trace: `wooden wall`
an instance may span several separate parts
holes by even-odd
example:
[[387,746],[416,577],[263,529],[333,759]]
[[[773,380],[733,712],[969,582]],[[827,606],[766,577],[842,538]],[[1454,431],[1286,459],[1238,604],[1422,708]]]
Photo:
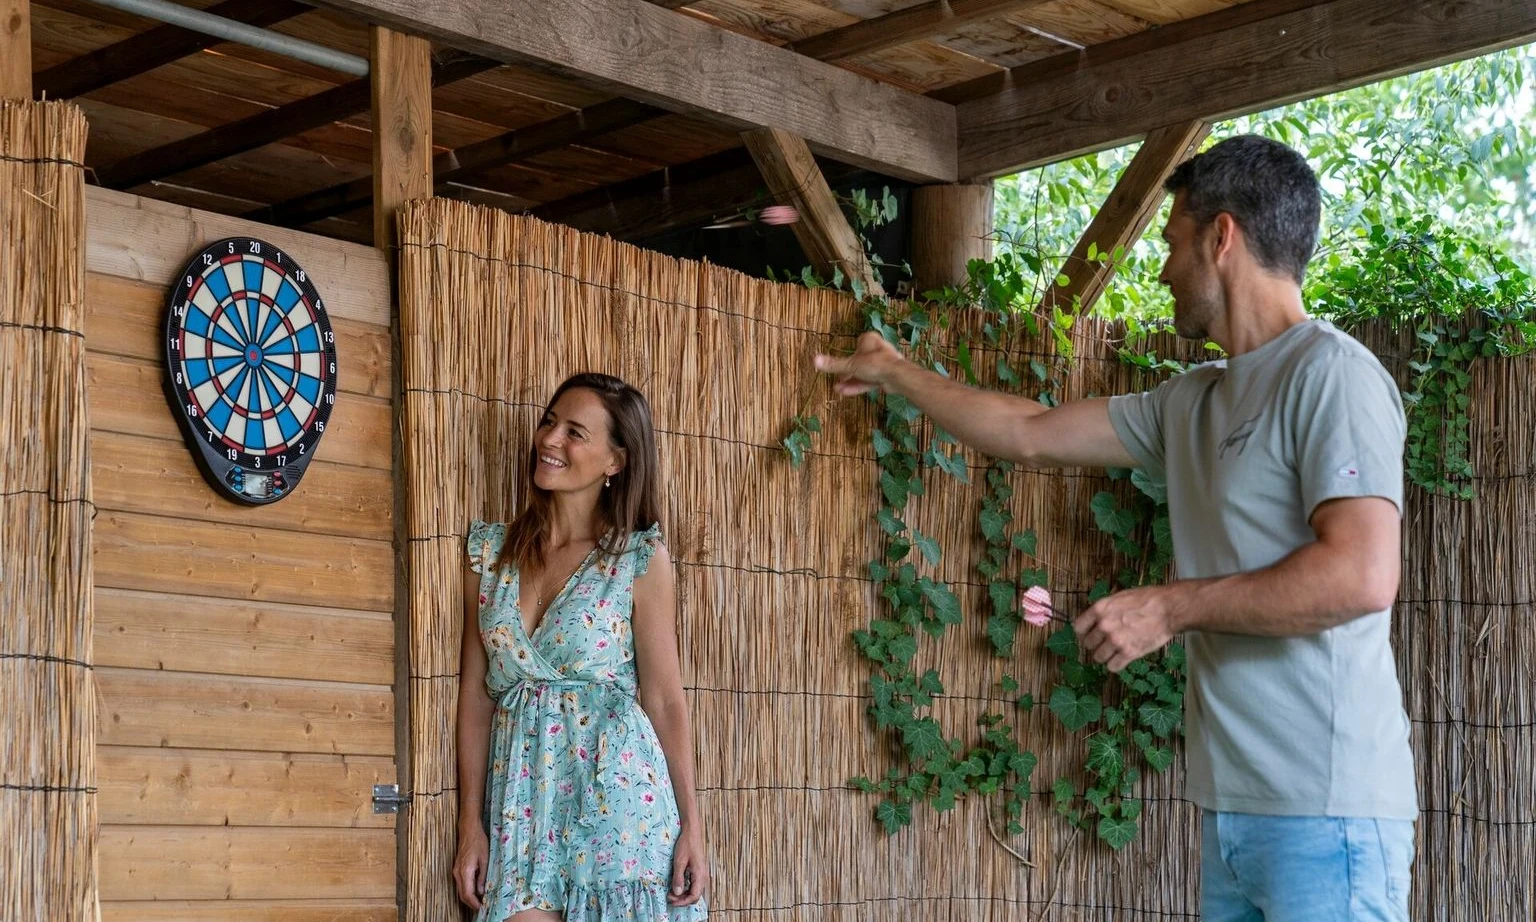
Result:
[[[395,739],[389,295],[385,258],[367,248],[92,188],[88,194],[87,341],[95,520],[95,656],[99,711],[100,889],[106,921],[380,922],[396,919],[396,817],[371,813],[371,785],[395,781]],[[260,237],[284,247],[317,281],[337,334],[340,393],[327,431],[296,494],[270,507],[243,507],[219,498],[203,480],[163,397],[160,335],[169,283],[198,247],[234,233]]]

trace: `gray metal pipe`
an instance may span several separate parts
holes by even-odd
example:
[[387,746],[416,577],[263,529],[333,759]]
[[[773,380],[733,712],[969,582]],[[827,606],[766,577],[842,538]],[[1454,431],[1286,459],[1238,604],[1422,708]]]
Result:
[[366,59],[268,29],[252,26],[164,0],[90,0],[96,4],[120,10],[260,49],[358,77],[369,74],[369,63]]

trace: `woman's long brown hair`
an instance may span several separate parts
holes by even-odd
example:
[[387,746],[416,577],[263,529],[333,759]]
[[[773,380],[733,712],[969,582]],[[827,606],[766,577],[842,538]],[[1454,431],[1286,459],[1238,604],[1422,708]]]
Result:
[[[650,408],[643,394],[617,377],[598,373],[579,373],[565,380],[549,399],[540,423],[566,391],[577,388],[589,390],[600,398],[609,416],[611,445],[625,455],[624,467],[611,477],[611,485],[602,489],[597,509],[600,520],[598,547],[606,558],[622,553],[630,534],[650,527],[659,521],[657,495],[657,452]],[[513,564],[521,570],[543,568],[547,554],[552,506],[551,492],[538,488],[532,478],[539,449],[532,443],[519,475],[527,503],[510,525],[497,567]]]

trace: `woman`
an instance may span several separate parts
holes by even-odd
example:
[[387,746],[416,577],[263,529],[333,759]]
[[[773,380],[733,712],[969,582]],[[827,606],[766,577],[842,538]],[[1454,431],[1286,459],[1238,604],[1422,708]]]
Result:
[[676,647],[674,572],[657,524],[656,449],[649,408],[640,392],[609,375],[579,374],[559,386],[534,435],[524,509],[511,524],[472,523],[464,598],[465,625],[458,715],[459,841],[453,874],[460,899],[477,910],[476,922],[690,922],[705,918],[709,873],[695,795],[691,733]]

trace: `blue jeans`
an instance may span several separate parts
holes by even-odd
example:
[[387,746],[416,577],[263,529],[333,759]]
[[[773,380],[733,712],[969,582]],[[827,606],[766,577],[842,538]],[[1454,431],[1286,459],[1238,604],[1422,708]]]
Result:
[[1358,818],[1272,816],[1208,811],[1203,813],[1201,918],[1205,922],[1407,922],[1411,867],[1414,854],[1414,825],[1412,821]]

